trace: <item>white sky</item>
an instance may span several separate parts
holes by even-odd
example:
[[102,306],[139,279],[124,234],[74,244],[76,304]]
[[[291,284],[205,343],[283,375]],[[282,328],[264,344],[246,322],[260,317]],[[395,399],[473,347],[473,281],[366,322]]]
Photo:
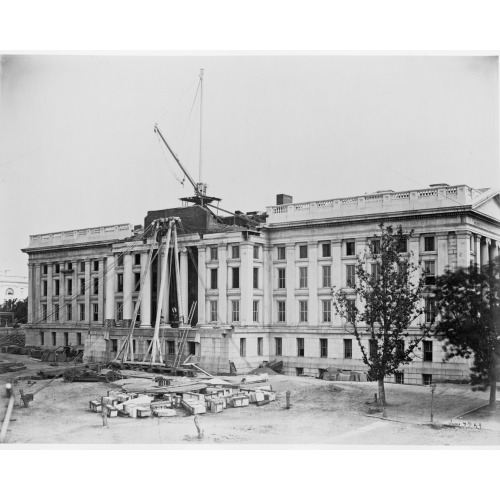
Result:
[[[197,107],[188,122],[200,68],[205,68],[203,153],[204,181],[209,184],[208,193],[222,198],[221,207],[231,210],[262,210],[275,203],[276,193],[290,193],[296,202],[362,194],[382,189],[421,189],[432,183],[467,184],[477,188],[499,185],[498,66],[497,57],[349,56],[103,56],[19,55],[2,57],[0,100],[0,271],[9,269],[11,274],[27,274],[26,257],[19,249],[28,245],[28,235],[33,234],[127,222],[141,225],[148,210],[179,206],[179,197],[193,194],[187,180],[183,188],[169,170],[153,128],[155,121],[194,177],[198,177]],[[171,158],[167,161],[178,177],[183,177]]]

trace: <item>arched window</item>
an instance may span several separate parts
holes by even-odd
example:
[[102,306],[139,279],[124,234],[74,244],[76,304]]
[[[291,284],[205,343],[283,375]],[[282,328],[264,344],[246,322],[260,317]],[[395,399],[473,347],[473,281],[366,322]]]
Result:
[[7,296],[11,296],[14,295],[14,290],[11,288],[7,288],[6,293]]

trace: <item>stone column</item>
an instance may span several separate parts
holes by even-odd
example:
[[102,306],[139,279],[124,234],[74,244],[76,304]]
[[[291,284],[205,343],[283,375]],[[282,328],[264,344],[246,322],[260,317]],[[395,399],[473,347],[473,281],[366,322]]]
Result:
[[[167,324],[170,320],[170,313],[171,313],[169,305],[170,301],[170,285],[173,280],[174,282],[176,278],[175,269],[175,263],[172,259],[172,264],[168,261],[165,279],[163,296],[162,309],[163,324]],[[174,251],[172,246],[170,246],[167,254],[164,246],[161,254],[160,265],[158,277],[158,291],[161,286],[161,278],[164,259],[169,259],[169,253],[174,260]],[[179,318],[182,314],[182,312],[178,310]],[[173,245],[173,239],[169,244]],[[173,303],[177,302],[176,297]]]
[[262,320],[265,325],[272,325],[273,297],[272,298],[273,283],[273,246],[264,245],[263,250],[263,272],[262,281],[263,291],[262,314]]
[[98,286],[98,320],[99,324],[103,325],[104,313],[104,260],[99,260],[99,267],[97,275],[99,283]]
[[148,253],[141,253],[141,284],[143,279],[144,283],[142,285],[142,297],[140,307],[140,319],[141,317],[140,327],[149,328],[151,327],[151,277],[152,271],[151,269],[147,270],[147,267],[149,255]]
[[184,316],[184,323],[187,324],[188,322],[189,309],[188,296],[188,253],[187,248],[181,248],[180,257],[180,263],[181,285],[182,306],[183,310],[179,312],[179,316]]
[[106,259],[105,287],[105,326],[109,327],[115,324],[115,259],[114,255],[109,255]]
[[318,288],[318,276],[320,272],[320,268],[318,265],[318,243],[316,242],[308,245],[308,255],[309,259],[308,274],[308,287],[309,291],[308,304],[308,321],[309,325],[317,326],[319,322],[319,311]]
[[481,266],[480,258],[481,252],[481,238],[478,234],[474,234],[474,254],[475,252],[474,261],[475,265],[479,267]]
[[444,274],[448,266],[448,233],[439,233],[436,235],[437,243],[437,271],[436,269],[437,276]]
[[84,300],[85,307],[85,321],[89,324],[92,318],[91,303],[90,301],[92,285],[91,280],[91,264],[90,260],[85,260],[85,302]]
[[490,260],[492,260],[492,261],[498,257],[499,253],[498,248],[499,242],[493,240],[491,245],[490,246]]
[[34,277],[35,275],[34,284],[34,289],[33,287],[34,295],[33,323],[40,322],[42,318],[41,313],[40,299],[41,291],[41,280],[40,265],[38,262],[35,266],[35,270]]
[[462,268],[467,269],[470,264],[470,240],[471,236],[470,232],[466,231],[456,231],[457,239],[457,268]]
[[296,276],[295,267],[296,253],[295,244],[291,243],[286,245],[286,290],[287,294],[286,301],[286,324],[291,325],[297,323],[297,316],[295,294],[296,282],[295,284]]
[[252,324],[253,298],[253,245],[250,241],[241,242],[240,249],[241,266],[240,269],[240,288],[241,292],[240,315],[240,324],[243,326]]
[[[332,240],[332,286],[335,287],[335,291],[338,291],[342,286],[342,240]],[[332,324],[337,326],[341,324],[341,320],[340,316],[336,315],[332,303]]]
[[482,238],[481,241],[481,267],[486,266],[489,262],[489,248],[491,241],[489,238]]
[[198,305],[197,304],[198,316],[198,325],[202,325],[206,324],[206,295],[205,293],[207,285],[206,257],[206,247],[201,247],[201,245],[198,249],[198,295],[197,299]]
[[34,322],[33,317],[34,319],[34,293],[33,293],[35,282],[35,274],[34,270],[35,268],[33,263],[28,263],[28,281],[29,279],[28,288],[28,318],[27,320],[28,324],[32,324]]
[[227,281],[228,277],[227,254],[227,245],[219,245],[218,249],[219,265],[218,275],[219,311],[219,315],[223,324],[228,324],[227,301]]
[[134,278],[132,270],[132,255],[129,253],[125,253],[123,257],[123,265],[124,263],[123,273],[123,323],[125,327],[129,326],[132,319],[133,309],[133,303],[132,296],[134,285]]
[[54,264],[52,263],[48,265],[47,278],[46,276],[47,282],[47,294],[46,298],[47,302],[46,301],[47,307],[47,323],[51,323],[53,320],[52,314],[53,312],[52,302],[53,288],[53,268]]

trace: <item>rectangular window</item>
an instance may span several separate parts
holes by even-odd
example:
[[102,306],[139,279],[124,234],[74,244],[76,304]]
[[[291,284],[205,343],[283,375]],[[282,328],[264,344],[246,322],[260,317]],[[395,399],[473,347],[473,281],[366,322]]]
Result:
[[307,245],[300,245],[299,248],[299,257],[300,259],[304,259],[308,258],[308,256]]
[[277,302],[278,308],[278,322],[285,322],[286,320],[286,302],[284,301],[279,301]]
[[304,344],[304,338],[297,338],[297,356],[300,357],[304,357],[304,351],[305,353]]
[[210,249],[210,261],[217,261],[218,259],[218,247],[216,246],[211,246]]
[[253,258],[255,259],[259,259],[259,245],[254,245],[253,248]]
[[240,356],[242,357],[246,357],[246,339],[244,338],[240,338]]
[[66,308],[67,316],[67,321],[72,321],[72,304],[67,304]]
[[423,361],[433,362],[433,342],[431,341],[423,341]]
[[302,288],[307,288],[308,286],[308,268],[306,267],[300,267],[299,270],[299,287]]
[[431,323],[435,321],[435,300],[432,298],[426,298],[425,301],[425,320],[427,323]]
[[239,278],[240,276],[238,267],[233,267],[232,270],[232,288],[237,289],[240,287],[240,282]]
[[260,336],[257,340],[257,354],[258,356],[262,356],[263,354],[263,338],[261,337]]
[[278,289],[285,289],[286,287],[286,269],[284,268],[278,268]]
[[45,275],[48,273],[48,265],[46,264],[42,264],[42,274]]
[[355,267],[357,266],[353,265],[349,264],[350,265],[346,265],[346,286],[352,288],[356,287],[355,286]]
[[253,322],[258,323],[259,321],[259,301],[253,301]]
[[98,295],[99,289],[99,278],[95,277],[93,279],[93,293],[94,295]]
[[296,376],[303,376],[304,372],[304,371],[303,367],[296,367]]
[[239,245],[232,245],[231,250],[232,248],[232,258],[235,259],[239,259],[240,257],[240,249]]
[[434,236],[428,236],[424,237],[424,251],[426,252],[430,252],[435,251],[435,240]]
[[67,270],[71,271],[73,269],[72,262],[68,262],[67,265]]
[[68,332],[64,332],[64,345],[67,346],[69,345],[69,334]]
[[380,263],[372,263],[371,266],[371,276],[373,281],[377,282],[380,280],[380,276],[381,268]]
[[82,345],[82,336],[81,332],[77,332],[76,335],[76,344],[78,345]]
[[168,354],[171,355],[175,355],[175,341],[170,340],[168,341],[167,342]]
[[118,350],[118,339],[111,339],[111,351],[113,352],[117,352]]
[[45,321],[47,321],[47,316],[48,318],[47,311],[47,306],[46,304],[42,304],[42,319]]
[[254,289],[258,289],[259,287],[259,268],[253,268],[253,287]]
[[285,246],[280,246],[278,247],[277,248],[277,260],[284,260],[286,259],[286,255]]
[[123,267],[124,263],[124,258],[123,254],[122,254],[118,256],[117,261],[117,267]]
[[116,320],[118,321],[122,321],[123,319],[123,303],[121,302],[117,302],[116,305]]
[[189,355],[195,356],[196,354],[196,343],[193,341],[189,341],[188,344]]
[[396,343],[396,355],[399,357],[403,356],[405,351],[405,343],[403,339],[399,339]]
[[137,273],[134,273],[134,291],[140,291],[140,287],[141,275],[139,272],[135,272]]
[[232,322],[239,322],[240,320],[240,301],[238,300],[233,300],[231,301],[232,305]]
[[343,344],[344,342],[344,358],[348,359],[352,359],[352,339],[344,339]]
[[55,321],[59,321],[60,313],[60,308],[59,304],[54,304],[54,317]]
[[307,322],[308,320],[308,301],[303,300],[299,301],[300,323],[301,322]]
[[59,274],[60,272],[60,265],[61,264],[57,263],[55,265],[55,274]]
[[218,302],[216,301],[210,301],[210,321],[213,322],[217,322],[218,320]]
[[380,254],[380,240],[371,240],[370,243],[370,247],[372,254],[376,254],[374,255]]
[[422,381],[423,385],[431,385],[432,383],[432,374],[422,374]]
[[93,263],[93,269],[96,273],[99,269],[99,262],[98,260],[94,260]]
[[275,352],[276,356],[282,356],[282,338],[275,338]]
[[402,372],[395,372],[395,383],[398,384],[404,384],[404,373]]
[[329,243],[323,243],[322,246],[322,257],[326,258],[327,257],[331,257],[331,244]]
[[327,266],[322,266],[322,287],[325,288],[330,288],[331,286],[331,266],[329,265]]
[[85,262],[80,262],[80,272],[85,272]]
[[97,322],[99,318],[98,317],[98,312],[99,308],[97,303],[94,303],[93,306],[93,321],[96,322]]
[[72,295],[72,279],[68,279],[67,282],[67,295]]
[[48,287],[47,282],[45,279],[43,282],[42,280],[42,296],[47,296],[47,291]]
[[54,280],[54,294],[55,296],[59,296],[60,292],[60,280],[58,279],[56,280]]
[[218,269],[210,269],[210,286],[212,290],[216,290],[218,287]]
[[377,344],[376,340],[372,339],[370,339],[369,342],[369,359],[375,359],[377,356]]
[[85,304],[79,304],[79,317],[80,321],[85,321]]
[[117,292],[123,292],[123,274],[117,274]]
[[85,282],[85,278],[80,278],[80,294],[83,295],[85,294],[86,285]]
[[[140,266],[141,264],[141,255],[140,253],[136,253],[135,255],[134,253],[134,265],[136,266]],[[95,270],[97,270],[96,268]]]
[[52,332],[52,345],[55,346],[57,345],[57,334],[56,332]]
[[323,300],[322,303],[322,322],[326,323],[330,323],[332,319],[331,316],[331,305],[332,305],[330,300]]
[[356,319],[356,308],[355,299],[349,299],[347,302],[347,321],[351,323],[354,323]]
[[428,260],[424,261],[425,281],[426,285],[435,285],[436,281],[435,268],[435,261],[426,261]]
[[349,256],[354,256],[355,254],[355,241],[347,241],[346,244],[346,255]]
[[404,235],[398,242],[398,252],[403,253],[407,252],[407,239]]
[[42,332],[44,331],[40,332],[40,344],[43,345],[44,345],[44,332]]
[[320,341],[320,357],[325,358],[329,357],[328,356],[328,339],[319,339]]

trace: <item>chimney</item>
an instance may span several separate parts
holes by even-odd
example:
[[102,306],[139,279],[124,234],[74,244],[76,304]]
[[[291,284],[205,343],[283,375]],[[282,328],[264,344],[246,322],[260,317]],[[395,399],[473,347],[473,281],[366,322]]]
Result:
[[278,194],[276,199],[276,203],[277,205],[281,205],[293,203],[293,197],[289,195],[285,194]]

